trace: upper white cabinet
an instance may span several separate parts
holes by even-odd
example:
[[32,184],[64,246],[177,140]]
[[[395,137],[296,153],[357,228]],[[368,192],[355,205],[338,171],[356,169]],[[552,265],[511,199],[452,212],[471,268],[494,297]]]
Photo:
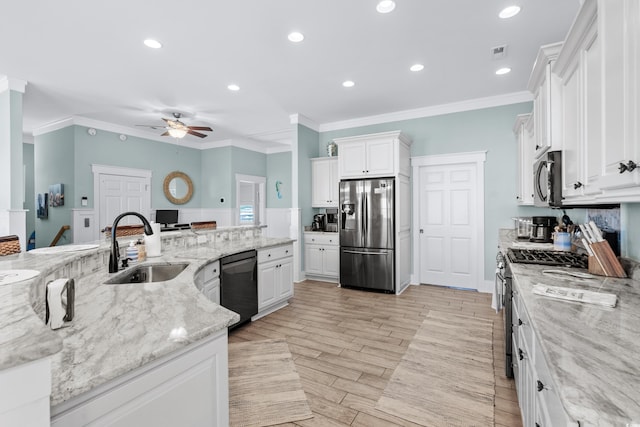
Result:
[[558,116],[560,101],[560,85],[559,78],[552,71],[552,67],[562,47],[562,42],[543,46],[539,50],[528,84],[528,89],[534,94],[534,132],[536,140],[535,147],[535,158],[538,158],[548,150],[560,148],[561,123]]
[[517,193],[516,197],[520,205],[533,205],[533,165],[535,150],[535,145],[534,120],[533,114],[523,114],[517,116],[516,123],[514,126],[514,132],[517,136],[518,140],[518,180]]
[[603,0],[598,2],[598,30],[602,36],[602,43],[603,119],[602,123],[603,141],[601,156],[601,178],[600,187],[603,191],[602,198],[609,198],[621,201],[640,201],[640,169],[633,167],[640,162],[640,2],[620,0]]
[[339,138],[334,140],[339,147],[339,179],[377,177],[387,177],[399,174],[410,176],[409,142],[400,131],[389,132],[351,137]]
[[339,200],[339,186],[338,161],[338,157],[311,158],[312,178],[312,207],[337,207]]
[[[563,205],[632,202],[640,201],[640,130],[640,24],[640,2],[625,0],[585,0],[563,44],[550,45],[542,48],[531,76],[529,88],[534,94],[534,115],[536,142],[536,157],[549,149],[562,150]],[[523,173],[522,178],[528,179]]]

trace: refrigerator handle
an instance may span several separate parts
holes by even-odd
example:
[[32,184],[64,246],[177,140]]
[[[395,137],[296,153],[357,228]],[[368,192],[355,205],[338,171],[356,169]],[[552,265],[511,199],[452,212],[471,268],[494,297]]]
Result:
[[366,240],[367,232],[367,228],[369,219],[368,216],[368,201],[367,196],[368,198],[367,192],[363,192],[362,195],[362,204],[363,206],[361,218],[362,220],[362,232]]

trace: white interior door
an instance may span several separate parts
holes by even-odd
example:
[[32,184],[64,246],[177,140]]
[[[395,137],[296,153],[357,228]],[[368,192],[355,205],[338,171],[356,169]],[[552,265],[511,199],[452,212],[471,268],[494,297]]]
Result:
[[[104,174],[100,174],[99,180],[100,188],[99,215],[99,226],[101,230],[106,226],[110,226],[115,218],[121,213],[131,211],[137,212],[149,218],[150,206],[150,187],[148,178],[142,177]],[[129,216],[122,219],[119,224],[124,225],[142,223],[139,219],[133,216]]]
[[424,166],[419,168],[419,217],[420,283],[476,289],[478,285],[478,259],[476,255],[479,245],[478,228],[484,225],[478,223],[477,186],[483,184],[476,182],[477,165],[472,162],[462,164],[455,164]]

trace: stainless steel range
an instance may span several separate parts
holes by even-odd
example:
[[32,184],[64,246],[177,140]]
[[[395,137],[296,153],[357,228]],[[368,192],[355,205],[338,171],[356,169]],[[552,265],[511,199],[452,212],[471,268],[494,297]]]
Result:
[[578,254],[573,252],[546,250],[518,249],[508,249],[507,254],[510,262],[516,263],[536,264],[554,266],[561,266],[577,268],[588,268],[588,256],[585,254]]

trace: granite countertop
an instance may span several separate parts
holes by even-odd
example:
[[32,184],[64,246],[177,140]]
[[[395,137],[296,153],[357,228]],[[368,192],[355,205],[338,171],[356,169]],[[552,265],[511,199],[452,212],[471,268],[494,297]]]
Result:
[[[52,386],[51,405],[54,406],[158,358],[204,338],[226,328],[240,319],[237,314],[207,299],[194,285],[194,274],[204,265],[223,256],[246,250],[276,246],[292,242],[290,238],[268,238],[218,229],[212,232],[193,231],[170,232],[171,236],[162,235],[163,245],[162,256],[148,259],[142,263],[181,262],[187,261],[191,264],[172,281],[144,284],[104,285],[106,279],[119,273],[108,274],[107,263],[110,245],[105,241],[96,249],[52,255],[37,255],[26,253],[4,257],[0,263],[0,270],[15,269],[35,269],[42,273],[33,279],[0,287],[0,345],[3,350],[0,356],[0,370],[19,365],[48,356],[52,356]],[[33,303],[41,287],[53,277],[74,277],[76,293],[75,317],[66,327],[53,331],[43,323],[42,304]],[[213,244],[206,244],[207,233],[213,233],[220,238]],[[177,239],[175,244],[165,244],[165,238]],[[185,334],[175,334],[176,328],[184,328]],[[99,265],[92,267],[87,265],[97,259]],[[202,244],[188,245],[197,241]]]
[[[531,320],[532,326],[550,371],[556,391],[568,415],[582,426],[623,426],[640,424],[640,281],[631,279],[620,279],[597,276],[591,279],[562,278],[541,273],[544,269],[577,270],[539,265],[511,263],[514,287],[517,291]],[[532,294],[532,287],[537,283],[616,294],[619,299],[615,308],[607,308],[590,304],[562,301]],[[513,241],[513,230],[500,230],[499,240],[501,250],[506,251]]]

